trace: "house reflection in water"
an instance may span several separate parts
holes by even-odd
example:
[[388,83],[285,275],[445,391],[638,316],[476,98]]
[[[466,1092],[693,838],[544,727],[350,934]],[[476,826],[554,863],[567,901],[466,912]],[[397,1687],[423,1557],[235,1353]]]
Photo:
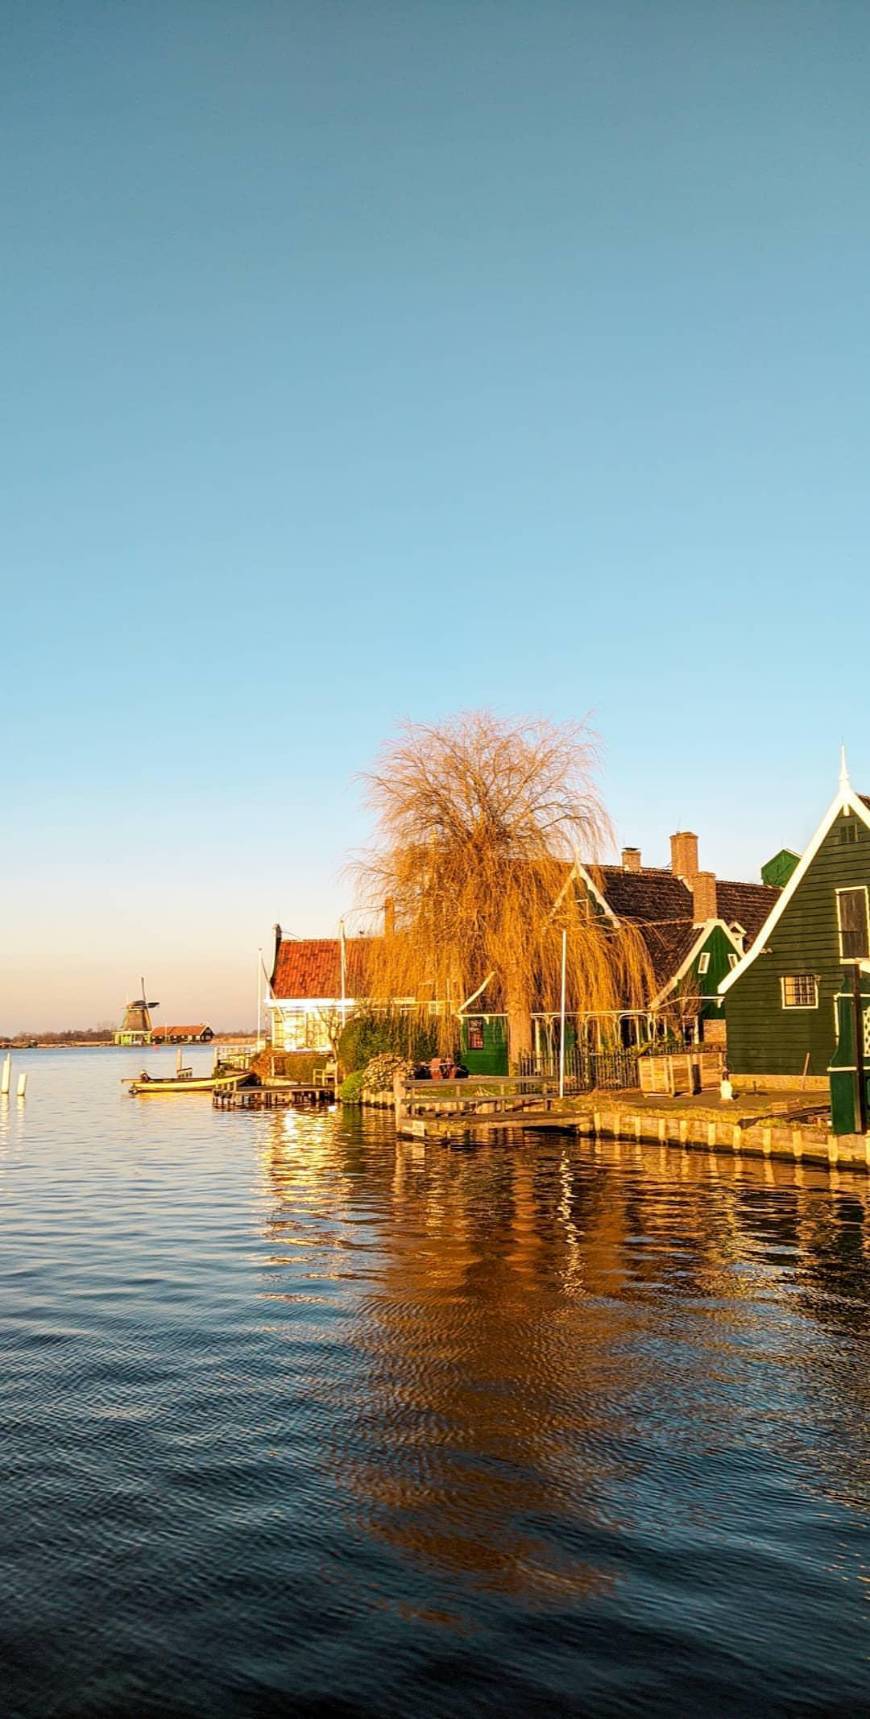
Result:
[[406,1608],[431,1601],[433,1573],[445,1579],[441,1621],[460,1621],[462,1589],[519,1596],[531,1606],[608,1593],[621,1579],[621,1545],[657,1531],[665,1542],[719,1532],[723,1513],[753,1509],[741,1493],[746,1454],[763,1441],[800,1440],[826,1400],[826,1422],[838,1429],[818,1470],[843,1503],[851,1500],[841,1445],[867,1411],[867,1383],[847,1340],[870,1302],[866,1187],[859,1180],[769,1164],[736,1169],[720,1159],[615,1142],[594,1151],[563,1139],[461,1152],[397,1141],[384,1120],[291,1115],[271,1119],[262,1159],[268,1201],[269,1297],[320,1309],[319,1341],[342,1346],[341,1366],[314,1366],[331,1471],[346,1508],[348,1530],[379,1542],[388,1561],[400,1558]]

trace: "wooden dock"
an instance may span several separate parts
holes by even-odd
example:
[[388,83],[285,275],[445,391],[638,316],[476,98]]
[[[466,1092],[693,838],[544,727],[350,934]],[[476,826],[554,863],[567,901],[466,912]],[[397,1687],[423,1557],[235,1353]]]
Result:
[[252,1110],[297,1108],[302,1109],[321,1109],[333,1103],[335,1096],[332,1087],[315,1084],[303,1084],[283,1082],[279,1084],[214,1090],[212,1107],[223,1110]]

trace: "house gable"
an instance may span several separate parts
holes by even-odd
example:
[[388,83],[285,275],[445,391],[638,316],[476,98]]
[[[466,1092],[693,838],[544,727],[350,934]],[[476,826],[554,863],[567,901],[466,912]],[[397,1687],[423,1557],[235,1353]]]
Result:
[[[848,788],[839,792],[751,949],[719,988],[725,1000],[729,1066],[734,1073],[794,1075],[826,1073],[835,1042],[834,998],[850,972],[841,960],[837,910],[837,889],[870,887],[870,812],[863,799]],[[797,979],[815,1002],[785,1006],[785,981]]]
[[[691,927],[692,939],[684,959],[652,1001],[650,1007],[657,1010],[683,988],[698,995],[700,1016],[705,1019],[721,1019],[722,1007],[718,994],[719,984],[732,970],[734,962],[741,954],[741,945],[733,929],[722,920],[714,920],[701,927]],[[652,926],[649,931],[655,932],[658,927]]]

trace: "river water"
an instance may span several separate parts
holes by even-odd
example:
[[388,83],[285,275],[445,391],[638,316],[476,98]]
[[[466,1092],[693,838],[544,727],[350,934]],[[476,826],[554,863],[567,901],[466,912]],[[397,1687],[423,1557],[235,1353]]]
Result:
[[[852,1713],[867,1710],[869,1185],[860,1179],[616,1143],[595,1148],[552,1136],[464,1151],[399,1142],[384,1116],[214,1113],[207,1098],[130,1100],[119,1079],[142,1065],[143,1052],[31,1052],[27,1103],[0,1106],[0,1474],[0,1709],[5,1719],[82,1716],[453,1715]],[[166,1053],[147,1053],[153,1071],[173,1066]]]

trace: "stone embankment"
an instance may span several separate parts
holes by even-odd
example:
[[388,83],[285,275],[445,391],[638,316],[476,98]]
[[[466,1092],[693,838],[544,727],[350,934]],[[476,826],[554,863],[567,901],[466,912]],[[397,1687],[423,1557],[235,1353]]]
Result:
[[591,1093],[559,1099],[553,1082],[507,1081],[475,1084],[473,1092],[452,1086],[435,1092],[424,1083],[396,1081],[396,1130],[404,1137],[453,1143],[515,1139],[527,1131],[558,1131],[589,1138],[608,1137],[722,1153],[870,1170],[870,1137],[831,1135],[828,1105],[818,1102],[820,1095],[797,1091],[747,1094],[726,1102],[709,1091],[696,1097],[668,1098],[631,1091]]

